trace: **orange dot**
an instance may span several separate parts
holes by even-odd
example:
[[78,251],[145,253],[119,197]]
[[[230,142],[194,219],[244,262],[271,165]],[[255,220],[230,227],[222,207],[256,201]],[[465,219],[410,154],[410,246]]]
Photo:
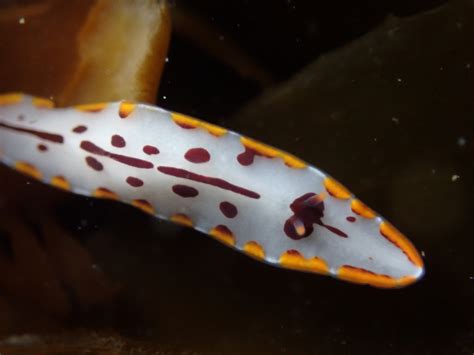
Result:
[[137,105],[133,102],[127,101],[123,101],[120,103],[119,110],[119,116],[122,118],[126,118],[135,110],[136,106]]
[[327,191],[334,197],[340,199],[346,199],[350,198],[351,194],[347,188],[346,188],[341,184],[335,180],[329,177],[328,177],[324,179],[324,184]]
[[99,112],[103,110],[107,105],[107,103],[103,102],[99,103],[83,104],[74,106],[75,109],[84,112]]
[[307,167],[307,164],[298,158],[288,153],[282,151],[266,144],[262,143],[247,137],[241,137],[241,142],[244,147],[252,150],[263,156],[270,158],[279,158],[283,160],[287,166],[292,168],[301,169]]
[[371,209],[359,200],[358,199],[354,199],[351,203],[351,208],[353,212],[365,218],[371,219],[375,217],[376,213]]
[[50,182],[52,186],[59,188],[63,190],[68,191],[70,190],[70,183],[62,176],[53,176]]
[[173,121],[177,124],[184,127],[193,128],[198,128],[199,126],[199,122],[198,120],[188,116],[178,113],[172,112],[171,115]]
[[32,103],[35,107],[39,108],[43,108],[47,109],[54,108],[54,103],[52,100],[45,98],[37,97],[33,97],[32,99]]
[[33,178],[40,180],[42,177],[42,173],[34,166],[30,164],[25,162],[20,161],[15,163],[15,169]]
[[225,135],[228,132],[227,129],[202,121],[195,118],[178,113],[172,111],[171,116],[174,122],[180,126],[186,128],[200,128],[204,129],[211,134],[218,137]]
[[254,241],[249,241],[251,242],[247,242],[244,246],[244,251],[250,256],[254,258],[259,260],[263,260],[265,256],[265,254],[264,250],[260,244]]
[[229,246],[234,246],[235,244],[235,239],[232,233],[227,227],[221,226],[220,225],[215,227],[210,230],[209,235],[210,235],[219,241]]
[[136,207],[148,214],[155,214],[155,211],[153,207],[148,201],[141,199],[134,199],[136,200],[132,200],[131,204],[135,207]]
[[114,200],[119,200],[119,196],[115,193],[105,188],[98,188],[93,192],[93,196],[99,198],[109,199]]
[[16,104],[22,101],[23,99],[23,95],[20,93],[8,93],[6,94],[0,95],[0,106],[3,106]]
[[216,125],[201,121],[200,124],[201,122],[200,126],[205,129],[211,134],[218,137],[224,136],[228,131],[228,130],[222,127]]
[[288,250],[280,256],[279,261],[282,267],[296,270],[312,272],[325,275],[329,273],[329,268],[326,262],[321,258],[315,257],[306,259],[298,251],[294,250]]
[[298,169],[302,169],[307,167],[309,165],[302,160],[290,154],[286,153],[282,153],[282,157],[286,165],[292,168]]
[[193,226],[193,222],[191,219],[191,218],[184,214],[175,214],[170,217],[170,219],[171,221],[184,226],[192,228]]
[[277,157],[280,153],[276,148],[270,146],[252,139],[247,137],[241,137],[241,142],[243,146],[252,150],[266,157],[273,158]]

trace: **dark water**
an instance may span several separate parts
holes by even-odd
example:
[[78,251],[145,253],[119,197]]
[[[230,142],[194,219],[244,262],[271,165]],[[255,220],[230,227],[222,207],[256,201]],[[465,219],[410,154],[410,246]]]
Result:
[[[186,5],[204,21],[220,29],[221,41],[234,40],[265,73],[244,78],[180,32],[174,35],[160,93],[161,106],[205,118],[287,150],[331,173],[405,232],[424,255],[427,273],[421,282],[402,290],[382,290],[344,283],[332,279],[278,269],[254,261],[221,245],[201,234],[150,218],[127,206],[59,193],[7,171],[6,188],[20,186],[24,192],[19,209],[30,219],[48,229],[48,220],[35,220],[52,198],[53,218],[59,220],[68,238],[56,243],[51,253],[67,253],[70,262],[80,270],[63,276],[58,288],[50,287],[46,297],[12,297],[5,291],[2,335],[29,333],[54,343],[88,346],[98,353],[130,352],[134,349],[172,353],[403,354],[472,354],[474,350],[474,281],[472,209],[474,160],[474,2],[458,0],[431,11],[441,2],[425,1],[351,4],[289,1],[242,2],[177,2],[176,6]],[[29,263],[20,269],[39,268],[32,251]],[[263,93],[261,82],[276,84]]]

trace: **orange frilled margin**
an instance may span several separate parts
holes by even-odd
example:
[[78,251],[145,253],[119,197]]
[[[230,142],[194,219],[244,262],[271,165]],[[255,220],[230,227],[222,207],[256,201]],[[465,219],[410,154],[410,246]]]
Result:
[[401,249],[407,256],[412,263],[418,267],[423,268],[423,260],[414,246],[404,235],[388,222],[384,221],[384,222],[380,224],[380,233],[391,242]]
[[366,270],[345,265],[341,267],[338,271],[338,278],[347,281],[360,284],[365,284],[381,288],[394,288],[406,286],[416,281],[416,277],[412,276],[408,276],[397,279],[391,277],[387,275],[382,275],[376,274]]
[[202,121],[193,117],[187,116],[176,112],[172,112],[172,118],[175,123],[180,126],[184,128],[194,129],[197,128],[201,128],[205,130],[212,135],[219,137],[224,136],[228,132],[225,128]]
[[279,261],[280,261],[281,266],[291,269],[310,272],[326,275],[330,272],[327,263],[323,259],[316,257],[307,259],[296,250],[289,250],[282,254]]
[[292,168],[298,169],[302,169],[307,167],[306,163],[298,158],[290,154],[270,146],[260,142],[254,140],[247,137],[242,137],[241,142],[244,147],[252,150],[263,156],[271,158],[280,158],[284,161],[286,165]]

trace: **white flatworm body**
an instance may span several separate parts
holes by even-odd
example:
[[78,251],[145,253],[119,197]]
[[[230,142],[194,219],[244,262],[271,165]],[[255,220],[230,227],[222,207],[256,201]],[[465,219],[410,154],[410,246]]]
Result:
[[286,268],[329,275],[349,281],[390,288],[408,285],[423,275],[423,261],[415,248],[400,232],[357,199],[343,186],[323,172],[286,153],[209,123],[154,107],[125,101],[113,103],[86,105],[68,108],[54,108],[51,101],[20,94],[0,95],[0,153],[2,162],[47,183],[79,194],[120,200],[162,218],[195,228],[257,259]]

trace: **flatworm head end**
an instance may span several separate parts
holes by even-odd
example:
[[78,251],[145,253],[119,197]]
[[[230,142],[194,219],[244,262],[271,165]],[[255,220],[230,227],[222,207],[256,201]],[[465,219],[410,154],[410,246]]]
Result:
[[323,181],[324,189],[321,193],[308,192],[296,198],[290,205],[291,214],[287,216],[284,226],[284,232],[291,242],[287,243],[289,249],[280,256],[279,263],[283,267],[333,276],[341,280],[383,288],[397,288],[409,285],[420,279],[424,273],[423,260],[414,246],[401,232],[355,197],[344,186],[327,176]]

